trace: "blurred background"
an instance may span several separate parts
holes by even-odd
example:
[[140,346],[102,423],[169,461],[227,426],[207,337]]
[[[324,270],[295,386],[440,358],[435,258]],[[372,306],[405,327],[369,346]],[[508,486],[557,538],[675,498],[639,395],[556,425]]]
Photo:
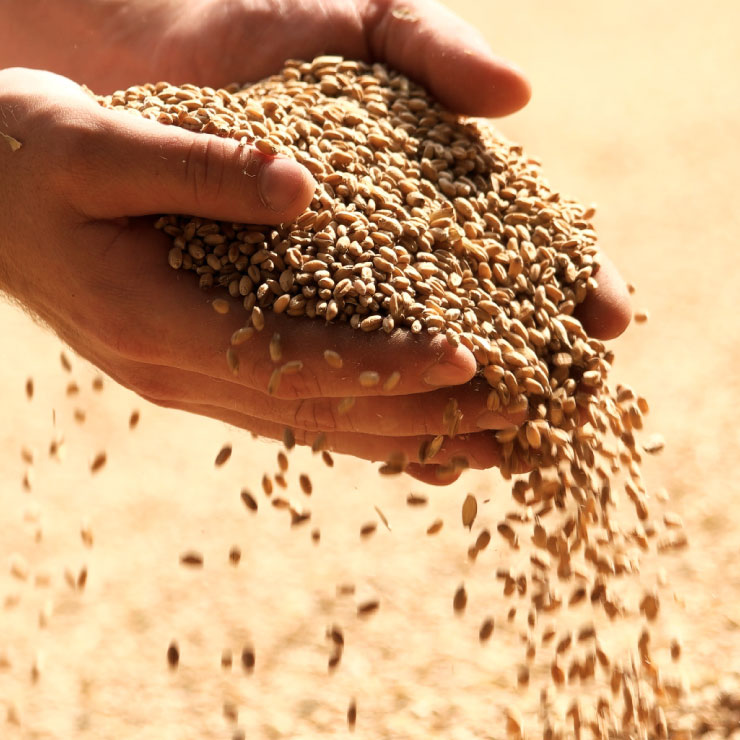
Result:
[[[429,488],[405,478],[381,479],[372,465],[339,456],[332,471],[304,449],[291,454],[288,494],[312,510],[311,523],[291,529],[287,512],[268,507],[259,486],[262,472],[276,472],[278,446],[204,419],[152,407],[106,379],[101,390],[93,390],[94,369],[70,353],[71,372],[60,365],[61,344],[12,305],[1,303],[3,358],[0,371],[0,738],[231,738],[239,726],[251,737],[346,737],[346,708],[352,696],[358,702],[357,738],[500,738],[504,706],[516,704],[532,717],[538,702],[536,676],[529,690],[516,689],[520,623],[510,622],[493,571],[508,555],[496,542],[472,564],[465,555],[471,539],[459,520],[463,497],[473,491],[481,504],[478,525],[493,525],[510,506],[507,484],[495,472],[468,474],[450,488]],[[498,53],[519,63],[531,77],[535,95],[527,109],[498,123],[504,133],[541,158],[551,182],[565,193],[599,207],[595,222],[604,248],[635,287],[634,308],[648,310],[651,318],[614,342],[616,379],[634,386],[652,404],[647,430],[665,435],[666,450],[644,465],[652,490],[664,487],[686,524],[691,546],[688,552],[644,563],[644,579],[651,582],[665,569],[663,625],[654,638],[659,646],[676,634],[684,641],[683,675],[701,697],[740,684],[740,571],[737,567],[740,519],[740,461],[738,303],[740,210],[736,203],[740,121],[740,5],[730,0],[703,3],[632,0],[609,4],[578,0],[525,3],[447,3],[481,30]],[[326,627],[334,622],[343,626],[346,644],[341,667],[329,676]],[[462,580],[467,584],[469,607],[461,619],[452,614],[452,595]],[[186,570],[177,561],[187,548],[204,553],[204,567]],[[243,672],[238,655],[247,643],[257,650],[254,674]],[[356,618],[356,603],[378,597],[382,607],[366,620]],[[361,540],[360,526],[378,520],[377,505],[391,524]],[[478,626],[488,614],[497,621],[489,644],[479,645]],[[261,503],[257,515],[247,512],[238,495],[247,486]],[[180,647],[180,669],[168,671],[165,653],[173,638]],[[231,461],[216,470],[212,460],[227,441],[234,445]],[[296,483],[300,472],[310,472],[315,492],[307,500]],[[79,535],[83,519],[90,520],[95,544],[86,548]],[[25,580],[12,575],[8,566],[20,556],[29,569]],[[108,464],[91,476],[90,460],[105,449]],[[65,580],[85,568],[85,589],[71,588]],[[438,516],[446,522],[440,534],[428,538],[426,528]],[[406,506],[409,492],[429,497],[426,506]],[[234,667],[221,667],[222,650],[234,650]],[[694,698],[681,710],[689,717],[702,702]],[[241,563],[232,565],[227,553],[238,544]],[[31,376],[36,390],[29,402],[23,387]],[[142,413],[137,428],[128,429],[132,410]],[[23,446],[34,452],[33,465],[22,459]],[[322,532],[319,545],[309,536],[313,526]],[[72,380],[80,386],[77,395],[66,395]]]

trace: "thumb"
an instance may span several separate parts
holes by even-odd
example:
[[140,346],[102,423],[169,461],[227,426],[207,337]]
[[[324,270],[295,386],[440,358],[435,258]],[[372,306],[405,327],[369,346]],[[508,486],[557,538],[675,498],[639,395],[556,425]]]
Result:
[[103,189],[98,188],[85,210],[90,216],[101,218],[169,213],[178,213],[225,221],[255,223],[279,223],[294,220],[311,202],[316,183],[307,169],[294,160],[266,155],[250,145],[241,145],[236,140],[187,130],[119,112],[100,109],[99,123],[90,134],[94,140],[86,144],[85,165],[96,172],[115,173]]

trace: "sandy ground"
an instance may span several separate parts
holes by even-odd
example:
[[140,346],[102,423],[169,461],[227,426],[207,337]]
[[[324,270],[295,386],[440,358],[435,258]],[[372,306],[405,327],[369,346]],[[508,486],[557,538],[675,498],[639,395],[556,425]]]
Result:
[[[460,524],[460,506],[467,491],[492,500],[481,508],[480,522],[492,524],[509,507],[508,488],[495,472],[467,475],[449,489],[431,489],[406,479],[381,480],[373,466],[344,457],[331,471],[305,450],[292,454],[289,495],[299,500],[298,472],[310,472],[314,482],[311,524],[290,530],[287,513],[268,507],[261,493],[259,514],[250,515],[238,499],[242,486],[258,491],[262,471],[276,471],[276,447],[214,422],[152,407],[108,380],[100,393],[91,388],[94,370],[74,357],[71,375],[60,368],[60,342],[6,303],[0,306],[2,340],[0,449],[0,739],[229,739],[238,726],[251,738],[345,737],[348,699],[358,698],[358,738],[501,738],[503,706],[515,702],[531,713],[537,702],[536,689],[516,690],[521,614],[510,624],[492,571],[507,554],[492,546],[472,565],[465,556],[470,537]],[[693,731],[740,738],[740,706],[724,708],[725,734],[696,724],[696,711],[707,713],[718,691],[740,683],[740,541],[738,311],[740,209],[736,205],[736,174],[740,169],[740,49],[736,37],[740,6],[732,0],[702,3],[632,0],[615,4],[542,1],[527,3],[449,3],[484,31],[494,46],[529,71],[536,92],[528,109],[500,123],[503,130],[542,158],[550,177],[563,191],[600,206],[596,223],[602,243],[637,289],[635,307],[649,309],[651,319],[615,342],[617,378],[633,385],[652,402],[649,430],[664,433],[667,449],[645,466],[652,487],[666,487],[692,543],[688,552],[645,562],[643,582],[653,584],[660,566],[667,571],[662,627],[654,639],[664,652],[668,637],[680,634],[685,648],[680,670],[698,693],[680,712]],[[335,621],[345,628],[346,649],[340,669],[328,676],[326,626]],[[358,528],[377,517],[373,506],[381,507],[393,527],[361,541]],[[463,618],[452,616],[452,593],[465,579],[470,603]],[[381,610],[366,621],[356,618],[356,602],[370,596],[381,599]],[[177,556],[190,547],[205,553],[203,569],[183,569]],[[6,567],[13,552],[22,556],[31,570],[27,581],[13,578]],[[255,645],[257,664],[251,676],[242,670],[238,655],[245,644]],[[31,491],[24,490],[23,444],[35,450]],[[477,626],[490,613],[497,621],[493,639],[481,648]],[[89,570],[85,589],[73,590],[64,580],[65,567],[76,574],[83,565]],[[181,648],[180,668],[168,671],[164,653],[173,638]],[[215,470],[212,459],[227,440],[235,450],[226,466]],[[87,549],[78,534],[83,517],[91,520],[96,542]],[[100,449],[108,452],[108,464],[93,477],[89,462]],[[409,490],[430,496],[424,509],[405,506]],[[429,539],[424,530],[436,516],[446,520],[441,534]],[[234,650],[235,667],[225,671],[220,663],[222,650]],[[134,408],[141,409],[141,424],[130,432],[127,419]],[[238,707],[238,723],[223,715],[224,701]],[[60,459],[48,454],[51,441],[64,438]],[[243,550],[239,566],[228,563],[232,544]],[[36,383],[32,402],[23,393],[27,376]],[[82,389],[76,398],[64,395],[72,378]],[[355,583],[356,595],[338,595],[337,586]],[[310,527],[321,527],[321,544],[311,542]],[[74,422],[74,408],[86,410],[85,424]],[[31,669],[38,654],[41,668],[34,682]],[[46,627],[38,622],[42,610],[50,609]]]

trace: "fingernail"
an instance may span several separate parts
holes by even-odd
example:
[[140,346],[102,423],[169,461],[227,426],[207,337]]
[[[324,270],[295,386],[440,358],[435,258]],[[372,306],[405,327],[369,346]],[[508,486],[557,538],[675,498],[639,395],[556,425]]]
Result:
[[477,416],[476,423],[479,429],[496,430],[506,427],[511,426],[511,422],[508,421],[498,413],[489,411],[486,411]]
[[283,211],[293,204],[305,187],[303,175],[295,163],[286,158],[275,158],[263,164],[258,177],[258,193],[265,206],[277,212]]
[[465,367],[455,362],[441,362],[431,367],[423,377],[424,382],[431,386],[442,386],[457,385],[466,381],[469,376]]

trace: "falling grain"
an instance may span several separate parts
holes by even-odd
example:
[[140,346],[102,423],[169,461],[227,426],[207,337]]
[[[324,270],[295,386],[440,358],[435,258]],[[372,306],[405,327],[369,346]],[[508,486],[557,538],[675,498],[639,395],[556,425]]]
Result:
[[634,319],[636,323],[646,323],[649,318],[649,312],[646,310],[639,310],[634,313]]
[[407,505],[411,507],[418,507],[425,506],[428,502],[428,498],[422,494],[414,493],[408,493],[406,500]]
[[166,655],[169,666],[173,669],[177,668],[179,663],[180,655],[179,648],[177,642],[172,641],[168,647]]
[[214,461],[214,466],[219,467],[223,466],[230,458],[232,454],[232,445],[228,443],[224,444],[217,454]]
[[241,654],[241,660],[244,670],[248,673],[252,673],[254,669],[256,660],[255,652],[253,646],[249,645],[243,647]]
[[102,451],[102,452],[97,453],[90,465],[90,470],[92,474],[99,472],[105,465],[107,461],[107,456],[106,452]]
[[477,505],[477,500],[473,494],[468,494],[463,502],[462,511],[462,522],[464,527],[471,529],[477,515],[478,506]]
[[204,559],[202,553],[194,550],[189,550],[181,554],[180,559],[180,563],[186,566],[195,568],[202,567],[204,563]]
[[466,609],[468,599],[466,590],[464,584],[461,584],[457,589],[453,597],[453,609],[455,613],[460,614]]
[[14,553],[10,556],[9,563],[9,571],[12,576],[18,580],[25,581],[28,579],[30,572],[30,568],[28,563],[19,553]]
[[374,613],[379,609],[380,602],[376,599],[371,599],[360,603],[357,607],[357,614],[364,617],[369,616]]
[[444,524],[443,520],[438,518],[427,527],[426,534],[429,535],[434,535],[438,533],[442,529]]
[[94,543],[94,537],[91,522],[87,519],[83,519],[80,529],[80,535],[83,543],[86,547],[91,548]]
[[291,451],[295,446],[296,442],[294,433],[292,429],[286,427],[283,431],[283,444],[286,450]]
[[387,518],[381,509],[377,505],[373,507],[384,525],[388,531],[391,531],[391,527]]
[[348,727],[350,731],[354,731],[356,725],[357,715],[357,705],[356,700],[352,698],[349,705],[347,712],[347,721]]
[[256,512],[258,509],[258,504],[256,500],[252,494],[246,489],[241,490],[240,497],[245,506],[252,511]]
[[479,641],[482,643],[488,641],[492,635],[494,631],[494,619],[491,617],[487,617],[482,623],[479,629]]

